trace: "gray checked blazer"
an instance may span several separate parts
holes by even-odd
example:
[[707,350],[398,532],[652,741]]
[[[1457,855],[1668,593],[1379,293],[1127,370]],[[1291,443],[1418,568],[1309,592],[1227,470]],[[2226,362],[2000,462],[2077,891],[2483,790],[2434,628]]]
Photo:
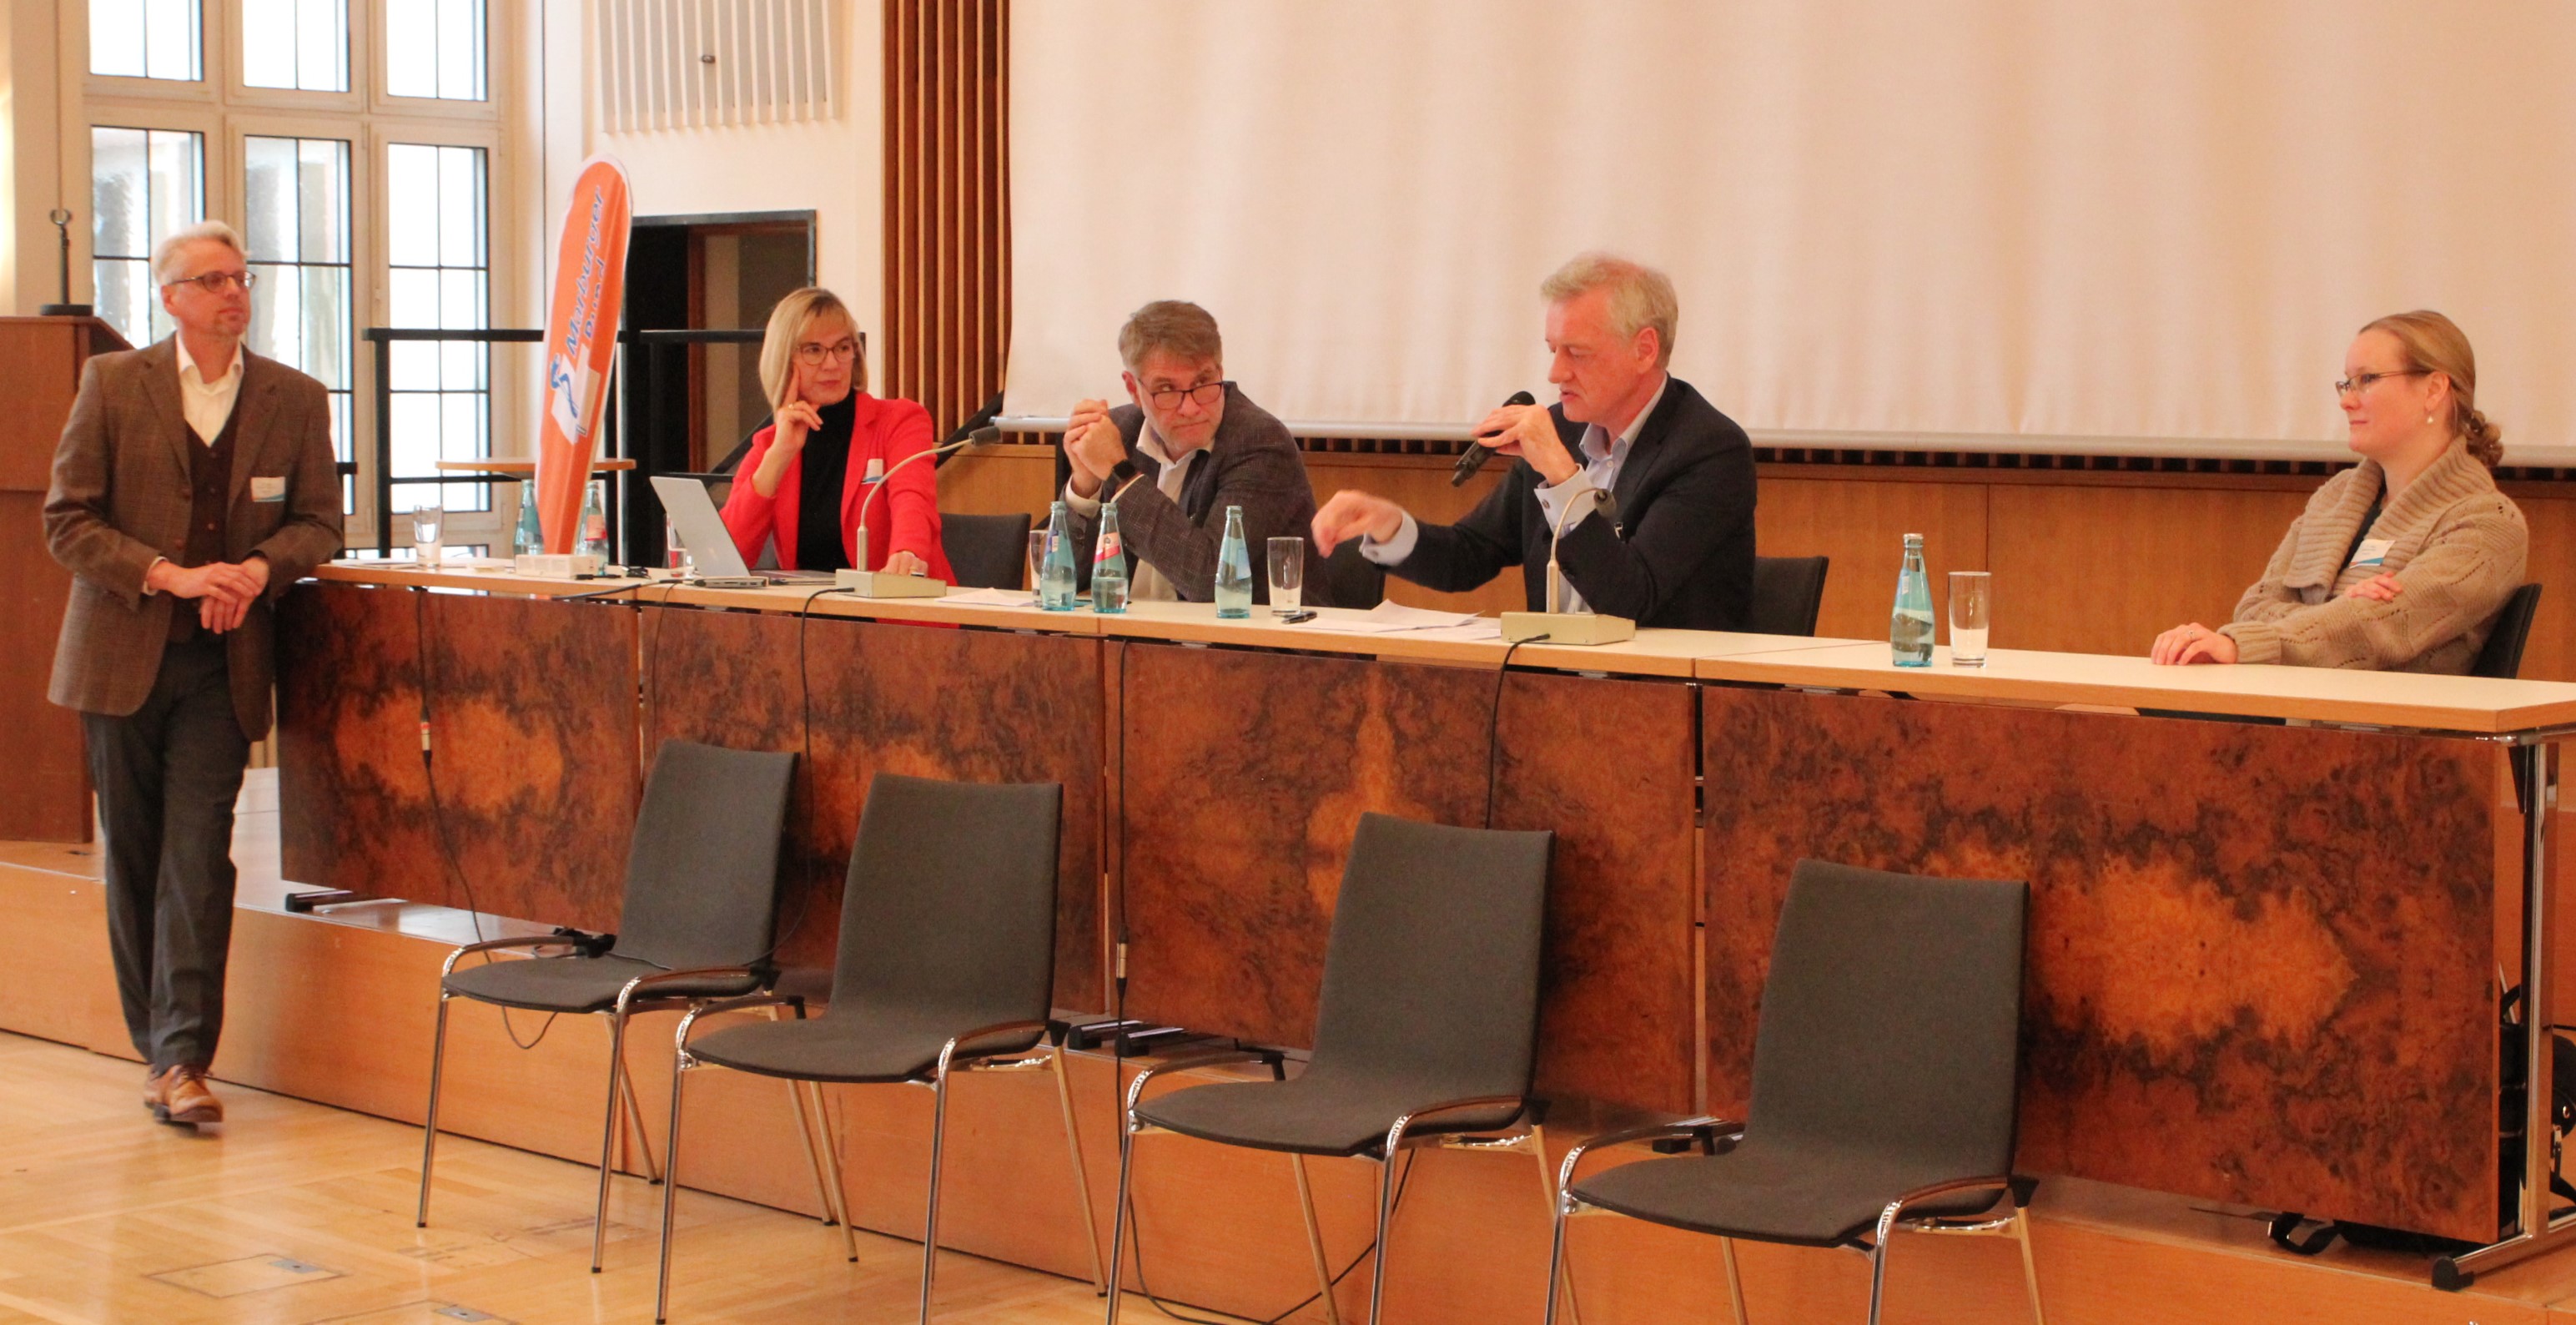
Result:
[[[75,575],[58,642],[48,699],[61,706],[112,716],[130,715],[149,697],[167,641],[172,610],[195,610],[196,603],[141,591],[145,574],[155,557],[182,558],[191,506],[191,473],[174,338],[141,349],[90,358],[55,456],[43,516],[49,549]],[[291,585],[342,547],[341,485],[331,444],[328,394],[316,379],[245,350],[229,489],[225,560],[238,562],[257,552],[269,562],[268,590],[226,641],[236,716],[249,739],[262,739],[270,726],[274,647],[272,605]],[[253,477],[284,479],[283,500],[255,501]]]

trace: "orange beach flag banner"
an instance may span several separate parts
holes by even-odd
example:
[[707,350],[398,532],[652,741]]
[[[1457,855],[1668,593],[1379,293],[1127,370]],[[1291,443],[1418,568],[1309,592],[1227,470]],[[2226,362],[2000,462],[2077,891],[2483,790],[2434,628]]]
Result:
[[536,451],[539,520],[546,552],[559,554],[574,551],[614,353],[622,308],[625,260],[632,212],[628,177],[618,160],[602,154],[582,163],[559,239],[554,285],[544,342],[545,390]]

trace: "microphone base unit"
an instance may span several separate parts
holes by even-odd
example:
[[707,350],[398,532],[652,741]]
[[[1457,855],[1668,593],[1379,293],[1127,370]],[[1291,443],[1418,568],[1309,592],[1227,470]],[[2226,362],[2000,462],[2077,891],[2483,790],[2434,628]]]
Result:
[[1528,642],[1543,637],[1548,644],[1587,646],[1624,642],[1633,639],[1636,633],[1635,621],[1603,614],[1576,613],[1506,612],[1501,615],[1501,637],[1508,643]]
[[834,574],[837,587],[864,598],[888,599],[897,598],[935,598],[944,596],[949,588],[944,582],[930,577],[875,571],[841,569]]
[[602,558],[595,554],[580,553],[566,554],[520,553],[514,557],[513,568],[517,574],[556,578],[572,578],[584,575],[596,576],[602,568]]

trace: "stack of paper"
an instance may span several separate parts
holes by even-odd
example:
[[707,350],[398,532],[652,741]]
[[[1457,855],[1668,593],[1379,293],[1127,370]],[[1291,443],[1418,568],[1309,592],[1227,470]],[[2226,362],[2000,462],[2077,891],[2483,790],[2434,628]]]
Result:
[[1475,614],[1440,612],[1400,605],[1392,602],[1383,602],[1375,608],[1363,611],[1353,609],[1319,608],[1315,620],[1299,623],[1293,628],[1341,633],[1376,634],[1455,629],[1469,626],[1480,619]]

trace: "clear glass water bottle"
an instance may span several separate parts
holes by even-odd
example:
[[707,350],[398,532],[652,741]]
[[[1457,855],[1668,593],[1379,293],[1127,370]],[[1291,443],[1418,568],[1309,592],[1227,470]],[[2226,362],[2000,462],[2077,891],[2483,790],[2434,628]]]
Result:
[[1240,506],[1227,507],[1223,536],[1214,577],[1213,594],[1218,617],[1228,619],[1249,618],[1252,600],[1253,584]]
[[1106,614],[1123,613],[1127,608],[1129,585],[1115,502],[1103,502],[1100,512],[1092,579],[1092,605],[1095,612]]
[[513,533],[513,554],[541,554],[544,550],[537,500],[537,484],[533,476],[518,484],[520,495],[518,518]]
[[604,481],[595,479],[586,485],[577,552],[596,556],[605,564],[609,556],[608,522],[604,499]]
[[1052,503],[1047,533],[1047,548],[1042,566],[1038,604],[1042,609],[1052,611],[1072,611],[1075,605],[1075,573],[1068,515],[1064,502],[1059,500]]
[[1894,665],[1901,667],[1929,667],[1933,657],[1934,621],[1923,552],[1923,535],[1911,533],[1904,535],[1904,553],[1891,620],[1891,640]]

